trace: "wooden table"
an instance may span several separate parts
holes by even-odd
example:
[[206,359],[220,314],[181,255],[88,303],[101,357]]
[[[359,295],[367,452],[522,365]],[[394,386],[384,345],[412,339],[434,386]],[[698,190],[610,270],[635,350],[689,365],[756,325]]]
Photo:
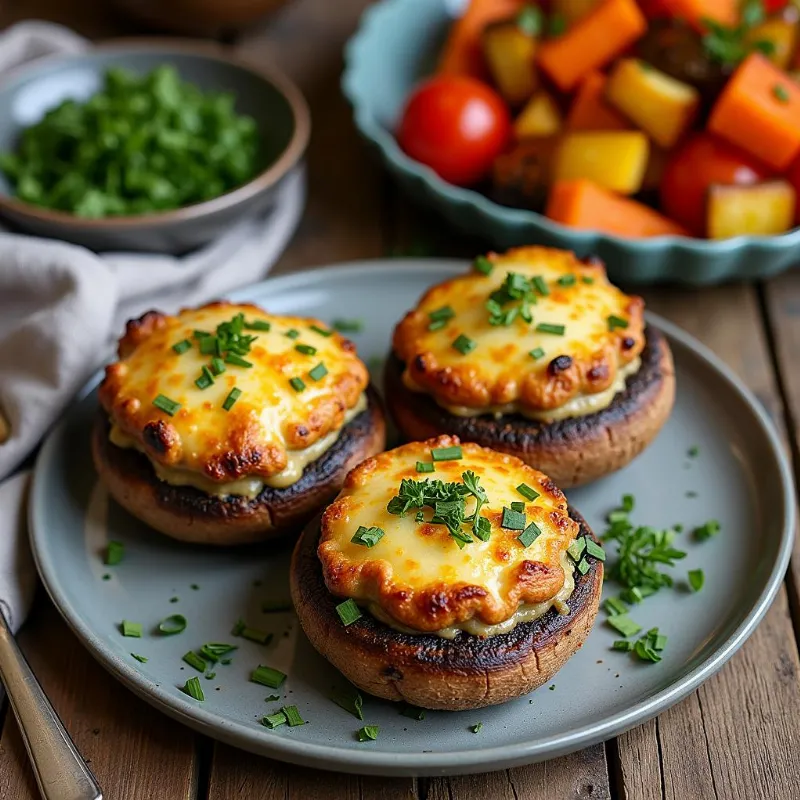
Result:
[[[544,764],[463,778],[407,779],[365,778],[314,771],[256,757],[204,738],[152,709],[111,678],[79,644],[42,592],[19,640],[55,706],[104,789],[107,800],[295,800],[337,798],[356,800],[546,800],[624,798],[631,800],[747,799],[794,800],[800,797],[800,691],[798,649],[800,626],[800,553],[796,551],[792,568],[773,606],[753,636],[727,666],[689,698],[652,721],[606,743]],[[311,104],[314,130],[308,159],[311,179],[309,203],[303,223],[275,272],[397,252],[424,251],[443,256],[472,256],[486,248],[480,242],[467,241],[409,207],[357,137],[338,87],[342,48],[367,0],[297,0],[264,26],[239,38],[232,46],[249,59],[278,62],[300,85]],[[697,291],[658,289],[644,292],[650,308],[682,325],[725,359],[758,396],[785,437],[797,466],[800,411],[800,272],[754,286],[736,285]],[[58,20],[92,37],[131,32],[112,16],[102,0],[7,0],[0,8],[0,27],[27,16]],[[14,719],[6,712],[0,740],[0,800],[24,800],[38,796]]]

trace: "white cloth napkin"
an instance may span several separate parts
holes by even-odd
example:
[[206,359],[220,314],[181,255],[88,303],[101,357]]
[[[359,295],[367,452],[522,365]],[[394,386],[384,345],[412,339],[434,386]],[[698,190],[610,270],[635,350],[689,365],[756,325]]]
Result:
[[[60,415],[70,398],[109,353],[125,321],[153,307],[170,313],[180,307],[205,302],[264,276],[281,254],[299,221],[305,201],[305,171],[299,167],[279,188],[274,209],[264,218],[242,221],[209,246],[183,257],[133,253],[94,253],[80,246],[0,231],[0,601],[6,602],[18,626],[26,615],[29,587],[23,583],[30,571],[16,569],[22,549],[24,481],[18,478],[1,483],[17,469]],[[0,35],[0,74],[28,59],[58,52],[77,52],[89,46],[82,38],[60,26],[39,22],[17,24]]]

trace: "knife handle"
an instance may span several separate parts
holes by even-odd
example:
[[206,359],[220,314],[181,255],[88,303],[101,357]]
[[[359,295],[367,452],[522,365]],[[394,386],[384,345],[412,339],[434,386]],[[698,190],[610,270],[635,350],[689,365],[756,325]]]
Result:
[[39,789],[44,800],[102,800],[101,790],[49,701],[16,643],[0,607],[0,680],[4,684],[28,753]]

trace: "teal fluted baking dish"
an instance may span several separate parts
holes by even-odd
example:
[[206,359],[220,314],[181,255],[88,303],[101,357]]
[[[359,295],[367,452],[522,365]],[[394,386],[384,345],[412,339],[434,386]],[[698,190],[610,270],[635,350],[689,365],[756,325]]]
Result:
[[342,88],[353,108],[357,128],[364,137],[377,148],[386,166],[406,193],[415,201],[435,210],[456,227],[485,239],[490,246],[500,249],[534,243],[574,250],[581,258],[593,254],[605,260],[611,279],[630,284],[673,282],[699,286],[737,280],[753,280],[772,276],[800,262],[800,228],[778,236],[744,236],[717,241],[671,236],[629,239],[566,227],[532,211],[501,206],[478,192],[446,183],[430,169],[404,155],[392,135],[411,87],[430,72],[453,16],[463,4],[463,0],[382,0],[365,11],[358,30],[347,44]]

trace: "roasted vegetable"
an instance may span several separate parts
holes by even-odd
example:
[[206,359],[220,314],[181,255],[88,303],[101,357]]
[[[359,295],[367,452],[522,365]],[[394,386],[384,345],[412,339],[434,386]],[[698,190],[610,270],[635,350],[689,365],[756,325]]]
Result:
[[655,193],[656,200],[658,191],[661,185],[666,167],[670,157],[670,152],[656,145],[651,145],[645,172],[642,183],[641,192]]
[[557,151],[553,168],[553,180],[571,180],[583,178],[594,182],[606,188],[625,194],[633,194],[641,188],[648,158],[649,146],[647,136],[639,131],[616,131],[612,132],[578,132],[565,135]]
[[748,186],[712,185],[709,192],[708,203],[707,236],[712,239],[719,239],[742,235],[772,235],[782,233],[790,229],[794,225],[796,197],[795,190],[787,181],[775,180],[769,182]]
[[566,21],[568,27],[588,15],[603,0],[552,0],[552,8],[554,13],[558,15]]
[[486,27],[482,35],[482,44],[485,60],[497,89],[510,105],[517,106],[525,102],[533,93],[537,86],[535,58],[538,46],[537,41],[538,32],[536,23],[526,24],[524,19],[541,20],[541,12],[531,6],[518,13],[520,18],[494,23]]
[[633,59],[621,59],[616,62],[607,82],[606,97],[609,103],[620,111],[648,134],[658,144],[666,148],[672,147],[690,126],[694,119],[699,105],[699,95],[696,89],[671,77],[643,62]]
[[706,20],[711,20],[727,26],[734,26],[739,18],[739,0],[661,0],[661,4],[671,17],[688,21],[694,27],[701,31],[706,30]]
[[765,163],[780,171],[785,170],[800,153],[800,87],[761,54],[753,53],[741,64],[725,87],[713,108],[708,124],[708,129],[730,142],[737,145]]
[[514,132],[518,140],[532,138],[552,136],[560,132],[563,125],[561,114],[558,107],[552,97],[544,90],[538,92],[530,99],[514,122]]
[[491,195],[493,199],[502,204],[514,207],[541,209],[544,205],[551,180],[553,156],[559,143],[556,138],[541,138],[522,142],[509,152],[501,155],[495,160],[493,172]]
[[618,112],[607,103],[604,96],[607,79],[606,75],[597,71],[593,71],[584,78],[579,87],[570,106],[566,122],[567,129],[574,131],[624,130],[631,127],[627,120]]
[[594,10],[568,30],[564,36],[543,43],[539,52],[539,65],[562,91],[572,91],[588,73],[605,65],[636,41],[646,30],[647,22],[634,0],[603,0]]
[[746,36],[746,41],[751,44],[767,42],[771,46],[764,53],[771,62],[782,69],[787,69],[792,61],[792,57],[795,51],[797,42],[797,22],[778,17],[767,20],[751,29]]
[[636,238],[664,235],[688,235],[686,231],[677,224],[647,206],[630,199],[621,197],[587,180],[561,181],[553,185],[546,210],[546,216],[558,222],[578,228],[595,230],[610,234]]

